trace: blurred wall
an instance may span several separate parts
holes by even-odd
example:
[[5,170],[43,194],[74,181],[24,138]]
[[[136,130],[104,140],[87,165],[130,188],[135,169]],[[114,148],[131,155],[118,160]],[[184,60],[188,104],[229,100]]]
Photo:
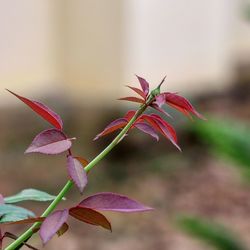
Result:
[[[113,99],[123,94],[117,92],[126,92],[122,86],[135,81],[134,73],[144,76],[155,85],[167,73],[167,88],[173,91],[179,91],[192,93],[205,91],[209,89],[218,90],[223,88],[229,83],[233,74],[232,67],[236,60],[247,55],[250,49],[250,39],[249,24],[242,20],[241,9],[244,1],[222,0],[201,1],[197,0],[184,1],[180,0],[125,0],[121,1],[111,0],[100,1],[96,0],[39,0],[35,1],[29,0],[20,1],[16,0],[0,0],[0,86],[9,88],[25,95],[42,96],[59,92],[69,97],[73,100],[82,102],[89,101],[97,103]],[[0,104],[11,99],[8,95],[1,92]]]

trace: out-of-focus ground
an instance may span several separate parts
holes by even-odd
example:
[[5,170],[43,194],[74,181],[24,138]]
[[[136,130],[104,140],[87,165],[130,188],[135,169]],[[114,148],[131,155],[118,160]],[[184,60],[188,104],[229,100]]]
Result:
[[[89,184],[85,191],[84,196],[102,191],[118,192],[129,196],[155,208],[155,211],[139,214],[125,214],[105,213],[112,223],[113,227],[112,233],[91,225],[85,225],[71,218],[69,232],[60,240],[55,237],[47,244],[46,249],[98,249],[107,250],[118,249],[126,250],[130,249],[185,250],[213,249],[185,234],[176,226],[176,216],[182,214],[197,215],[221,224],[228,228],[246,245],[246,249],[250,249],[250,239],[249,235],[250,225],[249,217],[250,211],[250,184],[243,178],[238,170],[231,161],[218,157],[211,153],[206,144],[187,130],[193,123],[175,113],[176,120],[174,124],[178,128],[179,142],[183,150],[180,154],[169,142],[162,138],[158,143],[143,135],[134,131],[104,160],[93,169],[89,175]],[[32,187],[56,194],[66,181],[65,160],[64,156],[46,156],[37,154],[23,155],[24,151],[36,133],[49,126],[25,107],[17,108],[5,108],[0,110],[1,121],[0,128],[1,176],[0,174],[1,193],[7,196],[17,192],[21,189]],[[93,142],[92,138],[111,120],[123,114],[126,110],[119,110],[124,105],[119,102],[116,109],[105,110],[101,107],[92,108],[76,107],[68,105],[61,107],[60,99],[56,104],[59,112],[65,121],[65,129],[69,136],[77,136],[73,149],[75,154],[91,159],[111,140],[112,136]],[[212,93],[193,98],[193,102],[208,118],[215,117],[223,119],[229,118],[235,121],[248,124],[250,113],[249,87],[246,74],[241,72],[241,78],[226,91],[214,94]],[[76,203],[82,199],[74,187],[67,197],[67,201],[63,202],[62,207]],[[33,208],[39,215],[47,205],[35,203],[24,203],[24,207]],[[30,240],[30,244],[41,247],[40,239],[36,236]],[[14,231],[18,234],[24,230],[24,226],[14,226]]]

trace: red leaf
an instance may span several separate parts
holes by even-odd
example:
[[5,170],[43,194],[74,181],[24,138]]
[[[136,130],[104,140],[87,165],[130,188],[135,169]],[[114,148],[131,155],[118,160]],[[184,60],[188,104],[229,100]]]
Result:
[[54,212],[47,217],[42,224],[40,229],[39,234],[42,240],[43,244],[46,244],[57,232],[67,220],[68,219],[68,215],[69,213],[67,209],[63,209],[65,210],[59,210]]
[[147,134],[148,134],[154,138],[155,138],[158,142],[159,138],[155,130],[149,125],[145,123],[137,122],[134,126],[143,132]]
[[131,89],[141,96],[145,101],[146,97],[145,93],[141,90],[137,88],[130,86],[127,85],[127,87]]
[[61,236],[68,231],[69,227],[67,223],[64,223],[61,227],[57,232],[58,237]]
[[62,120],[58,114],[57,114],[48,107],[45,105],[41,103],[36,101],[30,100],[26,98],[16,94],[8,89],[6,90],[15,96],[27,105],[34,111],[58,129],[62,130],[63,126],[63,124]]
[[94,195],[88,197],[83,200],[79,205],[80,206],[97,210],[101,210],[105,211],[106,210],[110,211],[123,212],[139,212],[151,210],[153,209],[149,207],[147,207],[142,204],[123,195],[107,192],[101,192],[103,193],[98,193]]
[[145,100],[135,97],[123,97],[125,98],[120,98],[117,100],[123,100],[133,102],[144,104],[145,102]]
[[67,158],[67,170],[70,177],[78,188],[81,193],[83,192],[84,188],[87,184],[87,175],[81,163],[76,159],[69,155]]
[[149,91],[149,83],[143,78],[137,75],[136,76],[140,83],[142,89],[146,96],[148,95]]
[[123,127],[127,124],[127,120],[123,118],[119,118],[112,122],[106,127],[105,128],[102,132],[97,135],[94,139],[95,140],[99,139],[101,137],[111,133]]
[[151,126],[157,130],[164,136],[169,140],[171,141],[174,146],[176,146],[181,152],[181,150],[177,143],[177,138],[176,133],[173,127],[162,119],[160,118],[162,117],[157,118],[157,115],[151,114],[153,115],[142,115],[141,118],[148,122]]
[[104,215],[98,212],[93,209],[80,206],[78,206],[70,208],[69,213],[71,216],[77,219],[86,223],[98,226],[102,226],[102,227],[111,231],[112,231],[110,222],[107,219]]
[[167,92],[165,93],[164,94],[166,103],[183,113],[184,115],[188,115],[190,113],[194,114],[196,116],[201,119],[205,119],[202,115],[198,113],[189,101],[183,97],[173,93],[169,93]]
[[65,134],[61,131],[56,129],[50,129],[42,132],[35,137],[31,144],[25,152],[26,153],[31,153],[36,152],[46,154],[58,154],[63,152],[67,150],[71,147],[72,143],[71,144],[71,139],[68,139]]
[[181,150],[177,143],[177,136],[175,130],[170,124],[165,121],[159,116],[155,114],[152,114],[151,116],[155,121],[158,125],[162,131],[164,136],[169,139],[172,143],[173,145],[177,147],[177,149],[181,151]]

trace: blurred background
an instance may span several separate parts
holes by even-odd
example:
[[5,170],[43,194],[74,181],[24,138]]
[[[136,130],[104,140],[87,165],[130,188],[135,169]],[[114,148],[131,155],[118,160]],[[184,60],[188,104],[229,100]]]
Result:
[[[139,86],[134,74],[146,77],[153,89],[166,74],[168,76],[162,91],[177,92],[190,99],[197,109],[208,118],[207,122],[191,121],[170,109],[166,108],[176,119],[168,121],[176,128],[183,153],[179,152],[163,138],[157,143],[139,132],[134,131],[104,160],[90,173],[85,195],[102,191],[119,192],[155,208],[151,213],[125,215],[107,213],[107,217],[112,221],[113,233],[71,220],[71,230],[60,239],[54,238],[46,245],[45,249],[93,249],[178,250],[218,249],[231,250],[250,249],[250,141],[249,128],[250,106],[250,0],[212,0],[208,1],[192,0],[135,0],[107,0],[103,1],[91,0],[36,0],[0,0],[0,174],[0,193],[9,196],[25,188],[37,188],[56,195],[66,181],[65,160],[63,156],[22,155],[37,132],[50,127],[18,100],[3,89],[7,88],[26,97],[44,102],[63,117],[67,134],[78,138],[74,143],[73,152],[90,160],[110,142],[114,135],[93,142],[93,138],[112,120],[123,115],[130,108],[138,106],[120,102],[115,99],[132,93],[123,85]],[[39,215],[48,204],[26,202],[19,205],[32,209]],[[74,188],[62,206],[79,202],[81,198]],[[38,236],[28,241],[39,248],[42,247]],[[23,226],[14,227],[10,229],[18,235],[24,230]]]

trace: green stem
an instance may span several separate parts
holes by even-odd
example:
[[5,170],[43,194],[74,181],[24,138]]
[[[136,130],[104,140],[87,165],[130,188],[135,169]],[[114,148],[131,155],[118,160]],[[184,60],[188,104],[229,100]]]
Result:
[[[143,104],[140,108],[131,119],[128,123],[116,137],[102,152],[98,155],[84,168],[86,172],[90,171],[93,167],[107,155],[123,138],[136,120],[146,109],[148,105],[152,100],[151,101],[149,97],[147,104]],[[41,222],[36,222],[26,231],[20,236],[4,250],[14,250],[21,245],[24,241],[28,239],[34,234],[36,228],[37,230],[41,224]],[[69,180],[57,196],[44,212],[41,216],[42,217],[47,217],[57,206],[65,195],[70,189],[73,185],[73,182]]]

